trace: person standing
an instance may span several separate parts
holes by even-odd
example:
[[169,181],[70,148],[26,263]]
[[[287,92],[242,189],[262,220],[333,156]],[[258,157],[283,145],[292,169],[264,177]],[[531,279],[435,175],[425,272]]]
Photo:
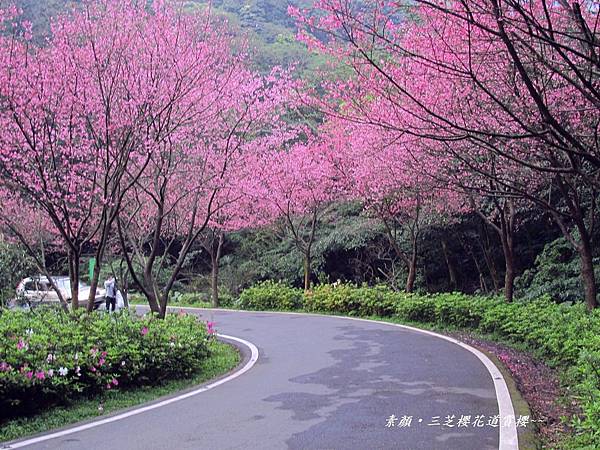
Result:
[[106,310],[114,312],[116,307],[116,282],[114,276],[110,276],[104,283],[106,303]]

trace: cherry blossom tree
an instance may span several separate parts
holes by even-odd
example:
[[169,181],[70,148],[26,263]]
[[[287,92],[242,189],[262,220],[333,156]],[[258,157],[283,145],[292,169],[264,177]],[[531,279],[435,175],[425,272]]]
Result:
[[204,232],[200,236],[200,244],[210,257],[211,269],[211,299],[213,308],[219,307],[219,273],[220,263],[226,236],[230,232],[245,228],[256,221],[251,216],[252,206],[249,198],[244,191],[245,176],[250,176],[250,173],[242,174],[238,172],[225,187],[218,192],[214,200],[214,213],[211,217]]
[[432,158],[426,149],[424,140],[383,130],[376,126],[354,123],[341,119],[329,121],[328,126],[337,157],[335,165],[348,196],[362,201],[367,212],[382,223],[389,244],[406,269],[407,274],[405,292],[413,292],[417,273],[420,236],[425,226],[449,220],[454,214],[465,210],[464,199],[460,192],[452,189],[442,177],[440,161]]
[[48,278],[50,286],[54,289],[62,306],[66,310],[68,306],[67,300],[52,278],[46,263],[46,253],[50,250],[56,250],[60,242],[60,237],[56,233],[52,224],[43,213],[22,199],[18,192],[12,192],[0,187],[0,197],[2,201],[0,205],[0,231],[2,238],[19,245],[26,250],[38,272]]
[[[249,176],[248,165],[257,155],[277,148],[295,135],[294,129],[279,119],[288,106],[288,92],[291,81],[286,73],[277,69],[266,78],[247,70],[243,54],[234,55],[226,43],[222,42],[215,46],[215,59],[203,62],[212,72],[208,94],[195,100],[194,107],[198,108],[202,101],[211,101],[203,108],[204,116],[190,127],[176,133],[176,137],[163,142],[162,150],[153,154],[142,176],[138,178],[126,200],[125,213],[118,219],[118,229],[123,252],[133,279],[148,299],[151,309],[164,317],[170,293],[189,252],[202,234],[212,230],[218,236],[222,231],[240,227],[249,216],[244,212],[231,212],[238,201],[242,201],[243,177]],[[213,294],[217,287],[218,263],[220,249],[217,243],[216,254],[211,253],[214,273]],[[213,32],[210,36],[223,36]]]
[[313,247],[315,243],[318,224],[332,203],[343,198],[343,192],[339,186],[332,159],[328,158],[327,143],[313,136],[307,143],[298,143],[286,151],[279,150],[268,155],[263,161],[263,175],[260,184],[251,191],[253,196],[260,205],[261,212],[256,216],[280,226],[281,230],[291,235],[297,249],[303,258],[304,289],[309,290],[311,286]]
[[0,172],[2,185],[8,190],[21,192],[21,197],[45,214],[60,236],[68,254],[74,308],[78,307],[79,258],[84,247],[92,244],[96,249],[96,264],[90,296],[94,297],[108,237],[121,208],[123,198],[145,170],[154,154],[164,150],[166,143],[203,118],[204,109],[218,98],[220,92],[213,90],[215,73],[212,68],[226,51],[224,33],[215,38],[210,20],[206,17],[185,15],[166,3],[156,1],[150,9],[143,3],[100,0],[84,2],[83,6],[54,20],[51,29],[51,36],[43,47],[35,47],[27,30],[21,35],[16,31],[1,40],[0,97]]
[[[335,86],[337,102],[352,106],[350,119],[443,143],[449,153],[477,176],[488,178],[498,187],[493,195],[504,199],[522,198],[544,209],[552,216],[579,254],[588,308],[595,308],[597,291],[592,262],[592,241],[599,172],[598,109],[598,50],[597,5],[590,1],[573,2],[531,2],[485,0],[416,2],[367,1],[360,5],[348,0],[321,0],[310,10],[291,9],[302,27],[300,37],[315,49],[333,54],[353,69],[354,77],[342,87]],[[373,110],[359,92],[367,92],[385,101],[379,110]],[[329,42],[319,41],[309,33],[317,30],[329,36]]]

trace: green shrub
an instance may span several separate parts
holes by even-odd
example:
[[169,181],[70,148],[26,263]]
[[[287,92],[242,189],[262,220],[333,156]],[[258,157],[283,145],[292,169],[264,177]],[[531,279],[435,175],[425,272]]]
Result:
[[151,315],[140,318],[125,310],[115,314],[70,315],[55,309],[41,309],[33,313],[14,311],[3,311],[0,317],[0,419],[23,414],[54,404],[67,402],[81,395],[95,394],[105,389],[119,389],[134,386],[159,384],[167,379],[187,377],[198,369],[199,365],[208,355],[208,335],[205,326],[193,315],[169,315],[162,321]]
[[372,288],[365,286],[358,287],[349,283],[337,283],[335,284],[323,284],[315,286],[311,291],[305,293],[304,298],[304,305],[306,310],[310,311],[340,313],[349,315],[370,316],[389,316],[394,313],[397,294],[385,286],[381,285]]
[[276,309],[285,310],[294,309],[302,307],[303,290],[291,287],[283,282],[277,281],[264,281],[243,291],[240,295],[238,302],[235,306],[242,309],[257,310],[263,310]]
[[434,303],[425,299],[416,296],[414,297],[407,297],[396,305],[396,315],[402,319],[410,321],[415,321],[419,322],[432,323],[436,322],[436,311]]
[[170,300],[169,305],[175,306],[180,305],[186,306],[203,307],[210,307],[210,300],[205,294],[199,293],[182,293],[177,291],[173,293]]
[[[546,244],[542,252],[536,257],[534,266],[526,271],[516,279],[515,287],[518,297],[527,300],[534,300],[544,296],[548,296],[557,302],[579,302],[585,297],[581,280],[580,261],[577,253],[571,244],[563,236]],[[594,263],[596,278],[600,278],[600,258],[596,257]]]
[[235,305],[236,299],[229,291],[224,290],[219,292],[219,306],[222,307],[227,308],[232,307]]
[[472,328],[477,328],[482,320],[484,312],[495,302],[488,298],[470,296],[459,293],[443,293],[423,296],[412,294],[404,294],[395,305],[396,316],[404,320],[436,324],[446,326],[463,328],[467,327]]

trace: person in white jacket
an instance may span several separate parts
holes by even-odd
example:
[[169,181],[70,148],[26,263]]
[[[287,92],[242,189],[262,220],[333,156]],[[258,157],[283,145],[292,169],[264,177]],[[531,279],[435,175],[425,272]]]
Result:
[[106,302],[106,311],[115,311],[116,307],[116,284],[114,276],[111,276],[105,281],[104,286],[106,293],[105,292]]

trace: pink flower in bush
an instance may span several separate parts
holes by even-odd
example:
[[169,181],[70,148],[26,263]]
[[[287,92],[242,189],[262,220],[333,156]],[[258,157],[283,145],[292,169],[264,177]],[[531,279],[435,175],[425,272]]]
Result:
[[25,374],[26,377],[30,380],[32,379],[33,375],[33,371],[27,371]]
[[39,380],[44,380],[45,378],[45,372],[43,371],[38,371],[37,373],[36,371],[35,377]]
[[105,361],[105,359],[103,358],[101,358],[98,363],[100,367],[101,366],[104,365]]
[[143,336],[144,336],[148,334],[148,329],[145,325],[141,330],[142,337]]
[[114,386],[118,386],[119,383],[117,379],[115,378],[114,377],[111,381]]
[[11,366],[7,363],[5,362],[1,362],[0,365],[0,371],[6,371],[10,370]]
[[112,384],[108,383],[107,382],[106,389],[110,390],[112,386],[110,385]]
[[101,357],[104,358],[107,356],[107,352],[105,351],[104,351],[101,353]]
[[215,323],[210,321],[209,320],[206,324],[207,326],[207,330],[208,334],[215,334],[215,330],[214,327]]
[[92,366],[90,370],[93,372],[96,372],[96,370],[97,372],[96,367]]
[[17,344],[17,350],[20,350],[25,349],[23,350],[28,350],[28,346],[26,342],[21,339],[20,338]]

